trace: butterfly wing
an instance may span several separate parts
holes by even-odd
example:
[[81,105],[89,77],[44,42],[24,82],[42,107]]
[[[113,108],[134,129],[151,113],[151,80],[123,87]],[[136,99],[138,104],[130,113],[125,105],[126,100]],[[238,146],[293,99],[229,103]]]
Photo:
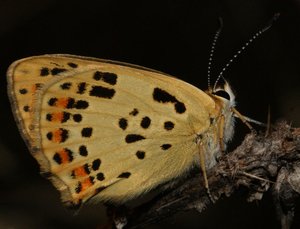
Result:
[[[61,192],[64,201],[77,204],[94,196],[99,200],[125,201],[151,189],[164,182],[180,175],[189,168],[194,161],[197,150],[196,136],[206,131],[209,127],[209,116],[214,107],[214,103],[208,95],[193,86],[182,81],[152,70],[117,62],[113,62],[70,56],[49,55],[26,59],[15,64],[9,71],[9,86],[11,93],[11,98],[16,110],[16,115],[22,129],[25,129],[24,136],[29,142],[33,154],[42,166],[42,170],[47,173]],[[29,93],[22,93],[24,88],[30,88],[37,83],[41,84]],[[54,68],[65,69],[57,74],[51,74]],[[23,110],[28,102],[31,106],[30,113]],[[43,76],[42,72],[48,72],[47,77]]]

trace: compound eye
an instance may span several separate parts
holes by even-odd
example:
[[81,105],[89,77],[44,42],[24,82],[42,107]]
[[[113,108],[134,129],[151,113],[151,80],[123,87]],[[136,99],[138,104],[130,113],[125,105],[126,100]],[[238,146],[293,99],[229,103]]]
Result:
[[220,97],[224,98],[228,100],[230,100],[230,96],[226,91],[222,90],[219,90],[213,93],[213,94]]

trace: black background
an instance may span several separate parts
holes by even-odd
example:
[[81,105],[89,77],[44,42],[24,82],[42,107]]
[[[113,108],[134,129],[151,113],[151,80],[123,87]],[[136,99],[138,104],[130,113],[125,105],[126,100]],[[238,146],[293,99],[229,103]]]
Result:
[[[207,64],[210,47],[214,33],[218,27],[218,16],[223,17],[224,28],[219,41],[213,65],[213,77],[217,74],[238,49],[256,32],[268,22],[276,12],[280,12],[281,16],[271,29],[254,42],[249,47],[228,70],[225,75],[236,92],[239,111],[257,120],[265,121],[269,104],[271,108],[272,121],[282,118],[291,121],[294,126],[299,126],[300,72],[300,0],[253,0],[249,1],[231,0],[219,1],[215,0],[203,1],[198,0],[132,1],[116,1],[112,0],[82,1],[26,0],[0,0],[0,126],[0,228],[94,228],[103,221],[104,207],[86,204],[76,216],[65,209],[60,202],[59,195],[51,183],[40,176],[38,165],[31,156],[20,136],[13,118],[6,91],[6,70],[13,61],[27,56],[51,53],[67,53],[122,61],[136,64],[166,72],[203,89],[207,89]],[[261,202],[246,203],[246,193],[241,191],[230,198],[225,198],[202,213],[193,212],[181,213],[150,228],[280,228],[270,193],[265,196]],[[239,123],[236,132],[236,136],[232,146],[237,145],[248,130]],[[298,205],[293,228],[300,228],[300,205]]]

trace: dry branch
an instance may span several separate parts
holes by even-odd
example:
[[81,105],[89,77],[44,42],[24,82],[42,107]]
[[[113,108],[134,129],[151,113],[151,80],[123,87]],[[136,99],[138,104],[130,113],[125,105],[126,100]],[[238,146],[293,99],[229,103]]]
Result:
[[[300,128],[293,128],[285,122],[281,122],[276,124],[273,131],[267,136],[260,134],[257,135],[253,133],[246,136],[242,144],[232,152],[221,157],[217,165],[209,171],[208,176],[211,195],[216,202],[222,195],[228,197],[234,193],[239,187],[244,186],[249,190],[248,201],[260,200],[265,192],[271,188],[281,222],[282,228],[286,229],[290,227],[293,218],[296,200],[300,197]],[[143,205],[130,210],[125,210],[126,214],[117,211],[114,221],[118,228],[132,228],[143,227],[160,221],[180,211],[184,211],[194,209],[201,212],[212,203],[204,187],[201,174],[196,174],[195,176],[187,180],[181,185]]]

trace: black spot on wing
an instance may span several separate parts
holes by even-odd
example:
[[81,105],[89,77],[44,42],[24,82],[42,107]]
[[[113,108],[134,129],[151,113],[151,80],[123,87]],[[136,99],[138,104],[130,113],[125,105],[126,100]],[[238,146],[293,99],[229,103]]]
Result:
[[75,114],[73,115],[73,119],[75,122],[79,122],[78,123],[82,121],[82,115],[80,114]]
[[92,136],[92,134],[93,128],[89,127],[85,127],[87,128],[83,128],[81,132],[82,137],[87,137],[88,138]]
[[19,90],[20,94],[27,94],[28,92],[29,91],[25,88]]
[[153,99],[158,102],[161,103],[173,103],[174,105],[175,111],[180,114],[184,113],[186,110],[185,104],[177,100],[175,96],[172,95],[166,91],[159,88],[154,88],[153,95]]
[[69,135],[69,134],[68,130],[62,128],[58,129],[61,131],[61,142],[64,142],[68,139]]
[[150,126],[151,122],[151,119],[148,117],[147,116],[143,117],[143,118],[140,125],[141,125],[142,128],[146,129]]
[[54,76],[66,71],[68,70],[64,68],[58,68],[56,67],[51,70],[51,74]]
[[78,66],[76,63],[70,62],[66,64],[68,64],[68,66],[70,66],[72,68],[77,68]]
[[70,108],[69,109],[74,107],[75,101],[75,99],[74,98],[70,98],[69,97],[68,102],[66,106],[66,108]]
[[60,155],[58,154],[60,153],[55,153],[53,157],[53,159],[57,164],[61,164],[62,163],[62,159]]
[[83,100],[78,100],[75,105],[74,108],[79,109],[86,109],[89,105],[89,103],[87,101]]
[[173,129],[175,124],[174,123],[170,121],[166,121],[164,124],[164,128],[167,130],[172,130]]
[[142,159],[141,160],[145,158],[145,152],[144,151],[140,151],[140,150],[136,152],[136,155],[138,159]]
[[97,180],[102,181],[105,179],[105,178],[104,174],[100,172],[101,173],[98,173],[96,177],[97,177]]
[[165,103],[169,102],[173,103],[177,102],[177,99],[173,96],[167,92],[159,88],[155,88],[153,92],[153,99],[158,102]]
[[77,87],[78,87],[77,93],[79,94],[83,94],[85,92],[87,84],[84,82],[80,82],[82,83],[79,83]]
[[81,145],[79,148],[79,153],[80,155],[85,157],[88,156],[88,151],[86,146],[85,145]]
[[58,99],[54,97],[52,98],[50,98],[48,102],[49,107],[50,106],[54,106]]
[[167,149],[171,148],[172,145],[170,144],[163,144],[162,146],[161,144],[161,148],[164,150],[168,150]]
[[114,73],[108,72],[104,72],[96,71],[94,74],[93,78],[97,81],[101,80],[111,85],[115,85],[117,82],[117,75]]
[[139,113],[138,109],[134,108],[129,114],[130,115],[135,116]]
[[120,120],[119,118],[119,123],[118,123],[120,128],[124,130],[127,128],[128,124],[128,123],[127,119],[123,118],[121,118]]
[[92,96],[96,96],[95,97],[111,99],[114,95],[116,91],[113,89],[100,86],[92,86],[92,88],[89,93],[91,97]]
[[41,68],[40,72],[40,76],[48,76],[50,73],[49,68],[45,67]]
[[83,168],[86,174],[90,174],[90,171],[89,166],[86,162],[83,166]]
[[178,103],[175,103],[175,108],[176,112],[181,114],[185,112],[186,111],[186,107],[185,107],[184,103],[180,102],[176,102]]
[[132,175],[131,174],[130,172],[125,172],[121,173],[118,177],[119,178],[128,178]]
[[99,159],[97,159],[93,161],[92,164],[92,169],[95,171],[99,169],[101,162],[101,160]]
[[126,143],[131,143],[145,139],[145,137],[141,135],[135,134],[128,134],[125,138]]
[[46,120],[51,121],[52,121],[53,117],[53,115],[49,113],[46,115]]
[[94,183],[94,178],[95,180],[94,176],[89,176],[89,179],[92,186]]
[[69,162],[73,161],[74,157],[73,158],[73,153],[70,149],[64,148],[64,149],[68,156]]
[[65,82],[67,83],[62,83],[64,84],[60,85],[61,89],[65,90],[69,90],[72,84],[69,82]]
[[46,136],[48,140],[52,140],[53,137],[53,133],[52,132],[48,132]]

